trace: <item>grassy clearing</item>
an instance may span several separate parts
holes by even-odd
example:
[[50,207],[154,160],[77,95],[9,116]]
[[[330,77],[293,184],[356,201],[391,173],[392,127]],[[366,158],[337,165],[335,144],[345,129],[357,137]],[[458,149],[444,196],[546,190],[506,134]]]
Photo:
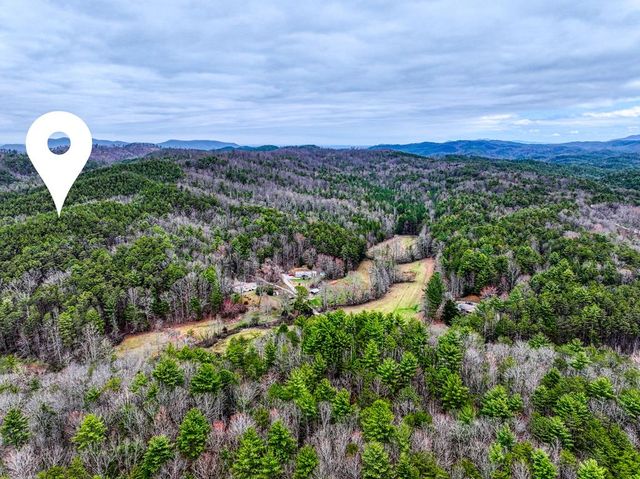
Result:
[[161,330],[129,335],[115,348],[116,354],[121,357],[125,356],[138,355],[148,356],[156,354],[170,344],[177,346],[182,346],[200,340],[217,333],[223,328],[223,323],[218,320],[211,319],[198,322],[187,323],[168,327]]
[[252,317],[258,314],[261,324],[278,321],[279,316],[271,314],[260,314],[256,309],[252,308],[237,320],[232,322],[223,322],[217,319],[210,319],[170,326],[161,330],[129,335],[115,348],[116,355],[120,357],[129,356],[152,356],[159,353],[170,344],[179,347],[201,341],[220,333],[225,326],[228,330],[243,329],[239,333],[252,330],[255,328],[247,328]]
[[354,285],[352,284],[362,285],[363,288],[368,289],[371,283],[370,276],[370,270],[373,265],[372,261],[367,259],[361,262],[356,270],[350,272],[343,278],[337,279],[329,282],[329,286],[337,289]]
[[169,334],[164,331],[153,331],[151,332],[141,333],[128,335],[122,342],[115,347],[115,353],[118,357],[133,356],[153,356],[167,345],[172,342]]
[[396,235],[396,236],[377,244],[367,250],[367,257],[371,259],[375,258],[378,255],[388,255],[400,259],[410,256],[411,252],[415,247],[417,243],[418,237],[411,235]]
[[359,305],[340,308],[349,313],[356,313],[367,310],[371,310],[380,311],[386,313],[396,313],[406,318],[417,317],[422,301],[424,286],[434,272],[434,259],[424,259],[411,263],[405,264],[400,266],[400,270],[404,273],[414,273],[415,277],[414,281],[394,284],[385,296],[376,300]]
[[240,339],[244,339],[252,341],[264,335],[271,330],[256,328],[247,328],[235,334],[229,336],[221,340],[214,345],[209,350],[215,353],[224,353],[229,343],[233,338]]
[[348,304],[353,301],[348,299],[354,297],[358,298],[367,295],[371,288],[371,278],[370,271],[373,265],[373,260],[363,260],[357,269],[348,273],[346,277],[331,281],[326,286],[326,294],[329,299],[329,304],[336,305]]
[[228,330],[244,328],[254,320],[257,314],[261,323],[277,322],[282,306],[280,297],[264,295],[259,297],[253,292],[243,295],[243,300],[249,308],[247,312],[232,322],[224,322],[219,319],[209,318],[203,320],[167,326],[159,330],[129,335],[115,348],[116,355],[120,357],[127,356],[147,356],[156,354],[171,344],[179,347],[206,339],[220,333],[225,326]]

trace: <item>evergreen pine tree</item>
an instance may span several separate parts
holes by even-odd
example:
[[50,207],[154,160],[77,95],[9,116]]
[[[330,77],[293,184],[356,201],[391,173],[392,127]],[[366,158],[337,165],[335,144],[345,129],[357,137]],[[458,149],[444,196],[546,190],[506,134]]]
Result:
[[439,367],[447,369],[452,372],[458,372],[462,364],[463,352],[459,339],[453,331],[440,337],[438,341],[436,352],[438,364]]
[[203,363],[192,377],[190,384],[190,389],[192,393],[215,393],[219,390],[221,383],[220,377],[214,366],[209,363]]
[[99,333],[104,334],[104,321],[96,309],[90,308],[85,314],[84,320],[86,324],[90,324],[94,326]]
[[377,372],[383,384],[393,392],[398,387],[400,378],[400,372],[398,363],[394,359],[390,358],[385,358],[382,362],[377,368]]
[[0,432],[4,445],[10,445],[19,448],[26,444],[29,441],[30,435],[28,419],[18,408],[11,408],[6,414],[0,427]]
[[418,366],[418,361],[416,357],[413,353],[409,352],[405,352],[399,364],[399,372],[400,378],[404,386],[405,385],[410,384],[416,373]]
[[369,371],[376,371],[380,363],[380,354],[379,349],[377,344],[374,340],[370,340],[367,344],[365,348],[363,356],[361,362],[364,368]]
[[445,286],[442,280],[440,272],[434,272],[425,289],[426,311],[429,317],[435,319],[438,310],[444,298]]
[[460,314],[457,307],[456,302],[450,299],[447,299],[444,304],[442,315],[442,320],[446,325],[451,326],[455,318],[459,316]]
[[605,399],[614,399],[615,395],[612,383],[607,377],[599,377],[592,381],[588,386],[588,392],[590,396],[594,398]]
[[604,467],[600,467],[597,462],[593,459],[588,459],[582,463],[578,469],[578,479],[607,479],[607,471]]
[[267,439],[267,444],[269,448],[280,463],[287,463],[291,458],[297,447],[296,441],[287,427],[279,420],[273,423],[268,432]]
[[334,389],[328,379],[324,378],[316,385],[314,392],[315,397],[317,401],[329,401],[335,396],[336,392],[335,387]]
[[504,424],[498,431],[496,437],[498,442],[505,450],[510,451],[516,443],[516,436],[511,430],[508,424]]
[[351,403],[350,396],[350,392],[346,389],[342,388],[335,395],[331,401],[332,409],[332,415],[335,421],[339,421],[351,414],[353,410]]
[[254,428],[250,428],[241,436],[239,446],[232,467],[233,479],[256,479],[258,472],[262,467],[262,458],[265,452],[265,444]]
[[365,438],[370,441],[386,442],[390,440],[393,434],[394,430],[393,422],[394,416],[389,403],[383,400],[376,400],[372,405],[362,411],[361,418],[361,423]]
[[206,443],[211,427],[204,415],[195,407],[187,412],[180,426],[178,435],[176,440],[176,444],[179,451],[186,457],[193,460],[199,457],[205,449]]
[[[46,470],[41,472],[37,475],[37,479],[90,479],[91,477],[80,458],[76,456],[71,462],[68,467],[58,466],[54,466]],[[94,479],[98,477],[94,475]],[[0,476],[4,478],[6,476]]]
[[599,466],[597,462],[593,459],[588,459],[580,465],[577,475],[577,479],[607,479],[608,475],[606,469]]
[[183,372],[175,360],[171,358],[166,357],[158,361],[151,375],[159,382],[172,389],[184,383],[184,376]]
[[317,414],[317,404],[315,398],[306,388],[293,400],[298,407],[302,413],[306,420],[310,420],[314,418]]
[[441,389],[441,396],[443,405],[446,410],[454,410],[459,409],[467,402],[469,393],[468,388],[464,386],[460,375],[456,373],[449,373],[447,376]]
[[319,464],[319,460],[315,449],[311,446],[305,444],[298,452],[296,459],[296,464],[293,479],[307,479],[311,478],[313,473]]
[[555,479],[557,476],[557,471],[546,452],[540,449],[534,450],[531,455],[531,469],[532,479]]
[[153,477],[162,467],[167,462],[173,457],[172,445],[167,437],[163,435],[151,437],[148,443],[147,448],[143,456],[142,463],[140,467],[141,475],[145,479]]
[[78,450],[85,450],[102,443],[106,437],[107,428],[101,418],[93,414],[88,414],[84,419],[72,440],[75,443]]
[[388,479],[392,476],[392,472],[389,457],[382,444],[375,442],[371,442],[365,446],[362,458],[362,479]]
[[85,467],[81,458],[77,456],[72,459],[72,460],[66,472],[65,479],[88,479],[91,477],[89,473]]
[[211,266],[205,270],[204,275],[211,288],[211,292],[209,298],[209,302],[211,311],[214,315],[219,313],[221,309],[224,299],[218,276],[217,269],[213,266]]
[[64,346],[68,348],[72,346],[75,341],[77,336],[76,331],[76,327],[73,313],[74,309],[73,311],[65,311],[60,314],[57,319],[59,333],[61,339]]
[[475,418],[475,411],[472,405],[467,402],[460,409],[457,416],[458,420],[465,424],[471,424]]
[[640,418],[640,389],[627,389],[622,392],[620,396],[619,401],[626,413],[633,418],[636,419]]
[[400,456],[400,458],[397,464],[396,468],[395,479],[420,479],[420,472],[417,468],[412,462],[410,457],[408,454],[403,452]]
[[269,339],[265,346],[264,353],[264,365],[267,370],[272,367],[275,363],[277,355],[277,348],[273,339]]
[[522,399],[517,395],[509,396],[505,387],[501,385],[497,385],[486,393],[483,399],[481,413],[486,416],[503,419],[507,419],[513,417],[514,413],[521,409],[522,405]]
[[276,479],[281,476],[282,472],[282,467],[280,462],[276,456],[274,451],[268,449],[265,454],[261,457],[258,479]]

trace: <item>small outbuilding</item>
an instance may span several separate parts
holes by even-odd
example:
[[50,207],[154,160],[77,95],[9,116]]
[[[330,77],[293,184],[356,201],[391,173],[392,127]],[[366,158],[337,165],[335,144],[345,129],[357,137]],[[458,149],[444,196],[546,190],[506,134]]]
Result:
[[468,314],[472,313],[477,309],[478,305],[478,304],[473,302],[467,301],[458,301],[456,304],[458,311],[464,314]]

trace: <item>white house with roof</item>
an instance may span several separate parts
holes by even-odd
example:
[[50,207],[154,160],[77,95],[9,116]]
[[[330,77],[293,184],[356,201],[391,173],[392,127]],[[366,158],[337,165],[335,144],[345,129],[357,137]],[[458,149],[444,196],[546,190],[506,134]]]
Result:
[[290,275],[297,279],[310,279],[314,278],[318,276],[318,272],[314,270],[312,270],[305,268],[295,268],[290,271]]
[[242,294],[257,290],[257,282],[249,282],[235,281],[232,287],[233,292],[238,294]]

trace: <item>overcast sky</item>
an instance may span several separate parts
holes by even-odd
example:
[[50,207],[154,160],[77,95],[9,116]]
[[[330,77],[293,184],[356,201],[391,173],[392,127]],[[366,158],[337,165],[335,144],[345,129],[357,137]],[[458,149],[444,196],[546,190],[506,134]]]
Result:
[[170,138],[227,140],[245,144],[287,144],[358,145],[485,138],[548,142],[616,138],[640,133],[640,0],[582,1],[547,0],[507,1],[456,0],[444,1],[344,1],[90,0],[4,0],[0,8],[0,143],[22,142],[32,120],[50,110],[67,110],[84,118],[96,138],[154,142]]

